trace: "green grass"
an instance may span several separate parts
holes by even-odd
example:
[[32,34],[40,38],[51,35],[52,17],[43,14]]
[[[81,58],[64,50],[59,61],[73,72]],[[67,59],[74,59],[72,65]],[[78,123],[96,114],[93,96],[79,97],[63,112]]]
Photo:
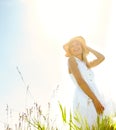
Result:
[[[59,104],[59,108],[61,112],[62,122],[66,127],[67,125],[66,129],[62,129],[64,130],[116,130],[116,120],[114,121],[113,119],[115,115],[113,116],[103,116],[101,119],[98,115],[96,122],[90,127],[86,119],[83,119],[81,115],[77,112],[76,112],[74,117],[73,117],[71,112],[70,111],[70,115],[69,119],[68,116],[66,114],[66,110],[65,106],[64,109],[61,104]],[[30,108],[26,109],[25,112],[20,113],[19,116],[19,120],[18,124],[15,124],[15,130],[61,130],[61,129],[55,128],[50,124],[49,113],[44,114],[42,111],[41,106],[40,107],[37,103],[33,103],[35,104]],[[10,128],[10,123],[5,130],[12,130],[12,128]]]
[[[90,127],[86,119],[83,119],[81,115],[79,114],[81,113],[76,112],[74,118],[70,112],[70,118],[68,121],[66,118],[66,108],[63,108],[61,104],[58,105],[60,105],[61,115],[62,113],[62,118],[63,122],[69,125],[69,130],[116,130],[116,116],[115,114],[111,116],[102,116],[102,118],[99,116],[98,116],[96,121],[95,124],[94,124]],[[114,118],[115,120],[115,121],[113,120]]]

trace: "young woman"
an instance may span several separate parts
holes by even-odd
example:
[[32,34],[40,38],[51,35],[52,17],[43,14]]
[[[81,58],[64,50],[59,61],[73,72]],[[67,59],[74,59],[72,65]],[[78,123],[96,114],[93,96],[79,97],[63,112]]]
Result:
[[[91,87],[95,87],[93,83],[91,85],[92,80],[93,80],[91,76],[91,72],[88,71],[91,71],[91,68],[97,66],[99,64],[105,59],[103,55],[89,47],[86,46],[85,41],[82,37],[76,37],[72,39],[65,45],[64,44],[64,49],[65,49],[67,54],[65,54],[69,57],[68,61],[69,67],[69,73],[73,75],[76,80],[77,84],[77,87],[80,87],[82,91],[82,95],[85,94],[87,95],[86,98],[91,100],[95,108],[97,113],[99,114],[103,113],[104,108],[97,97],[97,91],[93,92]],[[87,61],[87,57],[86,57],[89,52],[93,53],[96,57],[96,59],[90,62]],[[83,71],[85,72],[80,72]],[[77,101],[80,102],[82,101]]]
[[[54,115],[52,119],[57,122],[53,123],[57,126],[60,126],[61,122],[61,117],[60,119],[61,112],[58,112],[59,105],[58,102],[60,102],[62,106],[66,108],[67,114],[69,118],[70,114],[70,110],[71,112],[74,117],[76,113],[79,113],[82,117],[82,118],[87,120],[87,121],[90,126],[95,123],[96,120],[98,115],[102,115],[104,112],[106,108],[105,107],[105,103],[103,100],[102,95],[100,95],[100,93],[97,88],[94,80],[94,76],[93,72],[91,68],[95,67],[101,63],[105,59],[104,55],[103,55],[95,50],[87,46],[85,41],[83,37],[79,36],[72,38],[69,42],[64,45],[63,47],[66,53],[65,56],[68,57],[68,75],[69,75],[64,84],[61,84],[57,89],[51,101],[51,111],[52,115]],[[90,54],[88,53],[92,53],[95,57],[95,59],[91,61],[88,61],[87,56]]]

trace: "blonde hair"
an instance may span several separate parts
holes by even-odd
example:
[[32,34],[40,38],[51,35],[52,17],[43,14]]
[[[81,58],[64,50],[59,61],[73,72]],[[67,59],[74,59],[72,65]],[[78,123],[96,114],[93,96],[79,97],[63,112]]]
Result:
[[89,64],[86,57],[88,55],[89,51],[87,48],[85,39],[81,36],[75,36],[77,37],[72,37],[74,38],[70,39],[70,41],[63,46],[63,47],[66,52],[65,56],[68,57],[72,56],[72,54],[70,52],[70,45],[75,41],[81,42],[80,43],[82,47],[83,51],[83,52],[82,56],[83,60],[89,68]]

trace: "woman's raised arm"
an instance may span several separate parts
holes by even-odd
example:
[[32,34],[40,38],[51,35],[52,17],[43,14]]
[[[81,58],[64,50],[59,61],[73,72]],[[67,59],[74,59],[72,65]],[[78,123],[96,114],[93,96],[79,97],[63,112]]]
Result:
[[92,60],[94,61],[89,62],[89,67],[94,67],[98,65],[105,59],[104,55],[93,49],[89,47],[87,47],[89,51],[90,52],[97,57],[95,58],[97,59]]

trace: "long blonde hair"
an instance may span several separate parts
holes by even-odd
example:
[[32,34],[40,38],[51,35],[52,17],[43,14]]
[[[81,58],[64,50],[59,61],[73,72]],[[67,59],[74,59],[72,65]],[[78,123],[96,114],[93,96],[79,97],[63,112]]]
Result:
[[68,57],[72,56],[72,54],[70,52],[70,45],[75,41],[76,41],[80,42],[83,50],[82,58],[83,60],[90,69],[89,64],[87,60],[87,55],[89,54],[89,50],[87,48],[85,39],[81,36],[75,36],[77,37],[72,37],[74,38],[70,39],[68,43],[66,43],[63,47],[66,52],[65,56]]

